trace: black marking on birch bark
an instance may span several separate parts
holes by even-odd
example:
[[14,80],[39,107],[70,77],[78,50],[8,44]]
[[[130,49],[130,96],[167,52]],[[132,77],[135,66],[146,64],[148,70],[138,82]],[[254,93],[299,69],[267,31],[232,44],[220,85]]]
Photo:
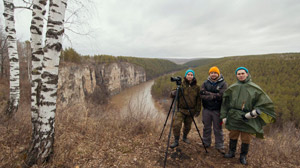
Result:
[[[40,47],[39,49],[32,53],[33,54],[43,55],[44,53],[44,52]],[[38,43],[38,45],[39,45],[39,44]],[[39,58],[39,60],[40,60],[40,59]]]
[[60,7],[58,5],[53,3],[52,6],[56,7]]
[[45,72],[41,75],[42,79],[49,77],[51,80],[50,80],[45,83],[50,84],[57,84],[58,82],[58,75],[49,73],[47,72]]
[[[31,111],[34,112],[38,113],[38,109],[34,107],[31,107]],[[33,100],[32,99],[32,101],[33,101]]]
[[32,18],[31,25],[33,24],[36,24],[35,20],[33,19]]
[[34,4],[33,6],[33,10],[34,9],[42,10],[42,8],[38,5]]
[[44,105],[49,106],[55,106],[56,104],[56,102],[48,102],[44,101],[41,103],[44,107]]
[[40,0],[39,3],[45,6],[47,4],[47,0]]
[[58,39],[58,36],[63,35],[64,31],[64,29],[63,29],[59,31],[57,31],[53,29],[49,29],[46,34],[46,37]]
[[8,59],[12,62],[18,62],[18,59],[16,58],[15,58]]
[[44,83],[49,84],[55,84],[55,86],[58,82],[58,75],[54,76],[49,78],[52,79]]
[[7,20],[12,21],[14,21],[14,17],[12,16],[11,16],[7,18]]
[[38,35],[42,35],[42,31],[39,30],[41,29],[33,25],[31,25],[30,28],[30,30],[36,30],[36,31]]
[[63,3],[67,8],[67,3],[62,1],[61,3]]
[[63,23],[64,22],[60,21],[49,20],[48,23],[55,25],[62,25]]
[[43,21],[43,18],[39,17],[33,17],[33,19],[41,21]]
[[49,96],[53,97],[57,97],[57,92],[54,92],[54,93]]
[[53,110],[50,111],[55,113],[56,112],[56,108],[55,107]]
[[4,0],[4,5],[5,7],[10,9],[11,10],[15,9],[14,8],[14,4],[12,3],[8,3],[5,1]]
[[51,88],[46,88],[45,85],[42,89],[43,92],[49,92],[55,90]]
[[40,60],[39,58],[34,55],[37,54],[36,52],[34,53],[32,53],[32,61],[37,62],[41,61]]
[[[15,41],[11,39],[14,39],[12,35],[7,35],[8,40],[11,41]],[[11,47],[10,45],[9,47]]]
[[47,48],[52,49],[54,49],[58,52],[60,52],[62,48],[62,44],[59,42],[57,43],[55,43],[51,45],[48,45]]
[[38,83],[37,87],[35,88],[36,94],[36,102],[37,106],[40,106],[41,98],[41,89],[42,85],[41,84],[41,80],[39,80]]

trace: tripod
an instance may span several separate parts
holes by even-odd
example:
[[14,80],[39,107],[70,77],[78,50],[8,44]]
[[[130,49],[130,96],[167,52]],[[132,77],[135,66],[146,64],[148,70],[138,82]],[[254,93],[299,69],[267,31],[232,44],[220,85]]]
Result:
[[[176,81],[177,86],[176,90],[176,94],[172,101],[172,103],[169,110],[167,117],[165,122],[159,139],[161,139],[161,137],[163,133],[168,119],[171,111],[173,109],[172,115],[171,118],[171,123],[168,137],[167,146],[165,154],[164,167],[166,166],[167,157],[168,151],[171,135],[173,123],[174,113],[175,115],[176,101],[178,104],[179,100],[179,92],[181,92],[183,99],[185,103],[188,108],[188,110],[192,118],[192,120],[194,124],[199,136],[201,140],[203,145],[206,152],[207,154],[208,152],[205,145],[204,144],[203,140],[200,134],[200,132],[195,121],[190,109],[186,100],[184,96],[184,94],[183,90],[180,86],[181,84],[181,80],[179,81],[180,80]],[[179,111],[179,107],[177,107],[177,112]],[[172,79],[171,80],[172,82]]]

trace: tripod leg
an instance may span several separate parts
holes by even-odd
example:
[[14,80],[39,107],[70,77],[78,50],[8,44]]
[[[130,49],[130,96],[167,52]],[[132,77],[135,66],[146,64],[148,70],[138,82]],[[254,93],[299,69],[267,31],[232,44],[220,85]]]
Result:
[[176,102],[178,99],[179,85],[176,90],[176,95],[174,99],[174,104],[173,111],[171,117],[171,122],[168,138],[167,145],[165,154],[164,167],[165,168],[166,164],[168,151],[170,140],[171,135],[172,131],[173,121],[174,116],[176,107]]
[[208,152],[205,145],[204,146],[204,142],[201,136],[200,132],[194,119],[194,116],[192,114],[187,102],[184,96],[184,94],[182,88],[180,89],[182,90],[180,90],[182,94],[184,100],[188,108],[189,114],[190,112],[191,117],[196,129],[201,140],[203,145],[206,152],[207,154]]
[[173,106],[174,100],[175,102],[175,96],[172,101],[172,103],[170,107],[169,111],[166,118],[163,128],[160,135],[159,140],[160,140],[164,131],[168,118]]

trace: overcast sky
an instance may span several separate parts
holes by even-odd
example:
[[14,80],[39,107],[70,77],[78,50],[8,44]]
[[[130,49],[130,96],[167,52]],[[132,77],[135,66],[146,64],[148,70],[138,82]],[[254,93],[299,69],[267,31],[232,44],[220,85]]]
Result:
[[[292,52],[300,52],[300,0],[96,0],[93,4],[88,7],[90,9],[81,11],[82,15],[81,20],[84,21],[72,29],[82,33],[89,32],[89,35],[77,35],[68,30],[66,31],[71,43],[65,38],[64,45],[73,47],[78,52],[83,55],[107,54],[117,56],[156,57],[191,58],[214,57],[256,54]],[[18,10],[16,20],[18,38],[24,40],[29,40],[29,29],[31,13],[24,10]],[[1,11],[3,11],[3,2],[1,2]],[[71,3],[68,7],[72,7]],[[3,26],[3,19],[1,23]]]

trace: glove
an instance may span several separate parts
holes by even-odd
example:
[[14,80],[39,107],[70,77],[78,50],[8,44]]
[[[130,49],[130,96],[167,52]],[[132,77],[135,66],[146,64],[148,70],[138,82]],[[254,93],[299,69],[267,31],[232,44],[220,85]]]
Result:
[[223,118],[222,121],[222,122],[225,126],[227,118]]
[[200,93],[201,95],[205,95],[206,93],[206,91],[205,90],[201,90]]

